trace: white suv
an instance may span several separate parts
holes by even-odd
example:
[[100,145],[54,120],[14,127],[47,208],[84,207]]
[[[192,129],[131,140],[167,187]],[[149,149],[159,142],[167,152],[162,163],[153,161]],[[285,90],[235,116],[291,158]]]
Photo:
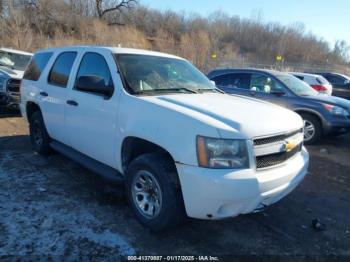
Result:
[[302,180],[307,172],[309,157],[303,145],[303,121],[296,113],[271,104],[244,97],[227,95],[216,89],[206,77],[185,59],[166,54],[133,49],[98,47],[66,47],[38,51],[27,68],[21,88],[21,112],[29,120],[31,140],[35,151],[46,155],[53,148],[106,178],[117,180],[125,184],[127,198],[137,218],[153,230],[159,230],[178,223],[186,214],[191,217],[203,219],[220,219],[258,211],[282,198],[294,189]]

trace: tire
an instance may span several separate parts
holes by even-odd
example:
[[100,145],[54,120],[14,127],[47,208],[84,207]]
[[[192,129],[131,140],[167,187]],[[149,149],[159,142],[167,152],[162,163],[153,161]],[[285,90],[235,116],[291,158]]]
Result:
[[42,155],[48,155],[51,151],[50,144],[51,140],[47,132],[43,119],[42,115],[40,111],[35,111],[31,116],[29,122],[30,137],[32,145],[34,151]]
[[323,131],[321,123],[318,118],[312,115],[308,114],[302,114],[301,117],[303,118],[304,122],[304,144],[308,145],[312,145],[318,143],[322,137]]
[[[127,169],[126,176],[126,193],[128,201],[137,219],[144,225],[148,227],[153,231],[157,232],[180,224],[185,218],[185,212],[181,190],[175,166],[173,162],[164,154],[146,154],[138,157],[131,162]],[[149,187],[149,192],[145,193]],[[146,193],[147,198],[143,197]]]

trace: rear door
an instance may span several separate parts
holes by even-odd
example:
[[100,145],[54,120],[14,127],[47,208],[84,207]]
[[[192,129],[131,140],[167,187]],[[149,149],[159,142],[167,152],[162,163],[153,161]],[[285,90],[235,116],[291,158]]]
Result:
[[101,50],[97,52],[85,52],[82,56],[78,65],[72,86],[65,105],[66,109],[66,128],[69,133],[69,145],[78,151],[98,161],[115,168],[116,162],[114,158],[115,148],[114,143],[116,131],[117,115],[118,106],[115,87],[114,94],[108,97],[102,95],[98,93],[94,93],[85,91],[81,91],[76,88],[76,82],[79,77],[96,77],[103,79],[104,83],[113,85],[112,75],[117,73],[116,65],[113,59],[107,59],[112,58],[112,54],[108,51]]
[[55,54],[52,60],[44,71],[39,83],[39,95],[40,99],[39,103],[47,130],[50,136],[50,137],[63,143],[67,143],[67,138],[65,130],[65,121],[64,116],[65,104],[67,93],[67,88],[69,81],[72,81],[69,76],[73,65],[77,55],[76,52],[61,52]]

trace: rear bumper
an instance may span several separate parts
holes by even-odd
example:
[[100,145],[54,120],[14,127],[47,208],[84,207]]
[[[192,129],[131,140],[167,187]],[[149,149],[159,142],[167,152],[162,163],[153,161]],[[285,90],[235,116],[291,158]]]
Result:
[[226,170],[209,169],[178,164],[176,165],[180,179],[186,211],[188,216],[201,219],[218,219],[237,216],[237,215],[250,213],[272,204],[278,201],[289,193],[300,183],[307,173],[309,158],[308,152],[303,148],[302,152],[297,155],[280,166],[260,171],[253,169],[236,171]]

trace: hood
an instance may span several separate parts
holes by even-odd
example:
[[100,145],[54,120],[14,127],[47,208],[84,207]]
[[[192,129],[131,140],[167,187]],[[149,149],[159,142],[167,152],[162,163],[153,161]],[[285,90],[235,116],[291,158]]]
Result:
[[[186,109],[205,116],[212,120],[212,126],[219,121],[230,128],[223,130],[221,125],[217,128],[222,137],[226,137],[227,131],[240,132],[246,138],[250,139],[256,137],[272,135],[296,130],[303,127],[303,123],[299,115],[287,109],[265,102],[258,100],[236,95],[232,95],[211,93],[205,94],[190,94],[168,95],[145,98],[157,103],[161,103],[165,106],[169,107],[173,105],[177,106],[177,110]],[[194,116],[197,114],[191,114]]]
[[339,106],[350,109],[350,102],[349,100],[338,97],[332,96],[316,95],[318,96],[309,96],[304,98],[310,99],[316,102],[326,103],[329,104]]
[[5,66],[0,66],[0,76],[5,76],[9,78],[22,79],[24,74],[24,71],[15,70]]

